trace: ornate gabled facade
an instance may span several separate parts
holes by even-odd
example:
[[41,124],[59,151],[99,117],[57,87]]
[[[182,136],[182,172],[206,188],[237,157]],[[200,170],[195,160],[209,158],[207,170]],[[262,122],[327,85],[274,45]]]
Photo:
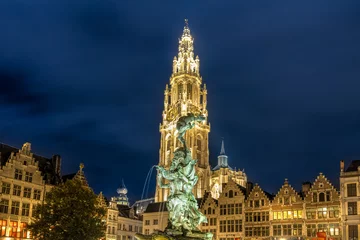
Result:
[[206,192],[199,208],[200,208],[201,212],[203,212],[205,216],[206,215],[208,222],[204,224],[201,226],[201,230],[205,232],[209,232],[213,233],[213,237],[215,240],[217,236],[218,216],[218,212],[217,214],[218,208],[218,201],[215,199],[211,197],[211,193],[210,192]]
[[61,156],[55,155],[51,158],[46,158],[33,154],[31,148],[31,144],[27,142],[23,144],[21,149],[14,148],[4,144],[0,144],[0,156],[1,164],[0,175],[1,189],[0,212],[0,222],[1,226],[0,239],[29,239],[30,233],[25,229],[27,224],[30,223],[34,206],[42,202],[46,193],[56,184],[61,183]]
[[305,196],[304,201],[306,208],[306,237],[315,237],[317,232],[326,232],[328,236],[334,239],[341,239],[340,226],[340,222],[341,218],[340,213],[340,199],[338,191],[337,191],[326,177],[321,173],[320,173],[315,180],[312,185],[308,192]]
[[261,239],[269,239],[270,233],[270,219],[271,205],[271,201],[273,197],[272,195],[262,190],[258,184],[255,184],[251,191],[248,195],[244,205],[245,216],[244,231],[244,239],[254,239],[252,238]]
[[230,179],[236,183],[241,186],[246,187],[247,179],[247,177],[244,171],[233,169],[229,166],[228,161],[228,157],[225,153],[224,139],[222,141],[220,154],[218,157],[218,164],[212,169],[211,176],[210,186],[212,197],[216,199],[219,198],[221,191],[222,193],[222,188],[229,180]]
[[271,220],[272,236],[285,237],[304,237],[303,231],[304,213],[304,205],[301,197],[289,183],[286,178],[284,183],[274,198],[272,202],[272,218]]
[[[122,182],[122,187],[116,190],[120,196],[116,197],[112,197],[108,204],[106,221],[107,225],[106,234],[106,240],[135,240],[135,233],[142,233],[142,220],[133,207],[129,207],[129,203],[126,196],[127,190],[124,184]],[[119,189],[121,190],[119,194]]]
[[[210,131],[210,125],[207,121],[208,112],[207,111],[207,91],[200,74],[200,61],[198,56],[194,57],[193,38],[190,33],[187,20],[182,35],[179,41],[178,56],[173,59],[173,71],[170,80],[170,86],[166,85],[164,96],[164,106],[162,123],[160,125],[161,138],[159,156],[160,154],[159,165],[169,169],[174,151],[183,144],[176,138],[176,122],[180,117],[191,113],[197,115],[202,114],[207,118],[202,122],[196,123],[194,128],[188,131],[185,136],[185,139],[188,144],[191,151],[193,159],[197,159],[196,171],[199,178],[194,190],[194,194],[197,198],[201,197],[208,188],[210,183],[210,172],[208,142],[208,135]],[[156,188],[155,201],[158,202],[167,201],[168,189],[160,189],[157,184]]]

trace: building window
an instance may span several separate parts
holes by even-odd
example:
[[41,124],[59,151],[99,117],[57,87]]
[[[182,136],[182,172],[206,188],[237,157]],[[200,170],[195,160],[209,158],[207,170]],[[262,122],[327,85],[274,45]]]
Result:
[[34,194],[33,199],[40,200],[41,192],[42,191],[38,190],[34,189]]
[[7,222],[6,220],[0,220],[0,224],[1,234],[0,236],[6,236],[6,232]]
[[348,202],[348,215],[357,215],[357,202]]
[[326,193],[322,192],[320,193],[319,194],[319,202],[324,202],[325,200],[325,194]]
[[233,198],[233,191],[231,189],[229,192],[229,198]]
[[17,232],[18,222],[17,221],[10,221],[10,227],[9,236],[16,238],[19,236],[17,236]]
[[158,225],[158,219],[154,219],[153,221],[153,225]]
[[307,219],[316,219],[316,209],[309,209],[306,211]]
[[283,235],[287,236],[291,236],[291,225],[285,225],[281,226],[283,227]]
[[246,227],[245,230],[245,235],[246,237],[250,237],[254,234],[252,234],[253,232],[253,228],[251,227]]
[[5,194],[10,194],[10,190],[11,186],[10,183],[3,182],[2,185],[2,193]]
[[31,188],[28,188],[24,187],[23,197],[27,198],[31,198]]
[[358,225],[349,225],[349,240],[357,240],[358,238]]
[[250,200],[250,205],[248,206],[253,207],[253,202],[254,201]]
[[257,208],[260,207],[260,203],[259,200],[255,200],[254,202],[254,206]]
[[22,180],[22,171],[18,169],[15,169],[15,174],[14,178],[18,180]]
[[228,215],[234,215],[234,211],[235,213],[234,208],[234,204],[228,204],[227,207],[228,207],[227,211]]
[[320,219],[327,218],[327,208],[325,207],[323,208],[318,208],[318,218]]
[[25,181],[28,182],[32,182],[33,174],[34,173],[26,172],[25,175]]
[[284,197],[284,205],[289,205],[290,203],[290,198],[288,197]]
[[291,235],[295,236],[299,236],[302,235],[302,225],[300,224],[294,224],[293,227],[293,234]]
[[329,234],[332,236],[338,236],[340,235],[340,231],[339,224],[329,224]]
[[220,220],[220,232],[226,232],[226,220]]
[[226,205],[220,205],[220,215],[226,215]]
[[17,185],[14,185],[13,188],[13,195],[18,196],[22,195],[21,194],[21,186]]
[[307,228],[307,236],[310,237],[315,237],[316,235],[316,231],[317,233],[316,228],[316,224],[310,224],[306,226]]
[[317,202],[317,193],[313,193],[313,202]]
[[281,225],[273,225],[273,235],[276,236],[281,236],[282,235],[281,232]]
[[265,204],[265,203],[264,199],[261,199],[261,206],[264,206]]
[[242,220],[235,220],[235,232],[242,232]]
[[112,234],[115,234],[115,227],[112,227]]
[[339,207],[330,207],[329,210],[329,217],[332,218],[338,218],[339,216]]
[[6,214],[8,213],[9,201],[10,200],[2,199],[0,202],[0,212],[2,213],[6,213]]
[[227,232],[234,232],[234,220],[227,220]]
[[150,220],[145,220],[145,224],[146,226],[150,225]]
[[145,234],[148,235],[150,234],[149,229],[145,229]]
[[328,191],[326,193],[326,201],[329,201],[327,202],[331,201],[331,193],[332,192]]
[[11,214],[15,215],[19,215],[20,203],[21,202],[16,201],[12,201],[11,208]]
[[347,197],[350,197],[357,196],[356,183],[351,183],[353,184],[347,184]]
[[318,230],[317,228],[318,232],[323,232],[327,233],[328,231],[328,225],[326,224],[318,224]]
[[30,204],[28,203],[23,203],[22,206],[22,216],[29,216],[30,206]]
[[242,204],[240,203],[236,203],[235,206],[235,214],[242,214]]

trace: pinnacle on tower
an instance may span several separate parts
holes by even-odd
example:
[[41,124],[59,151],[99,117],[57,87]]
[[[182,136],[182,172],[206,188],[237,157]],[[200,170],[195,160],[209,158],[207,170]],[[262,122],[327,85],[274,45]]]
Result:
[[87,180],[83,171],[84,165],[83,163],[80,163],[79,167],[79,171],[76,174],[74,178],[75,179],[79,180],[84,186],[89,186],[87,182]]
[[225,155],[224,141],[224,139],[222,139],[222,141],[220,155]]

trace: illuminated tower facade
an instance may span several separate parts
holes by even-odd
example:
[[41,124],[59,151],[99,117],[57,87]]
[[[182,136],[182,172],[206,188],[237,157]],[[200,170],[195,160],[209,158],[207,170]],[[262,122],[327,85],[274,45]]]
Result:
[[[207,119],[208,115],[207,108],[207,94],[206,85],[204,84],[200,75],[200,61],[198,56],[194,57],[193,38],[190,33],[187,21],[186,19],[182,36],[179,42],[178,57],[174,56],[172,74],[170,78],[170,84],[166,86],[164,94],[164,106],[162,123],[160,125],[160,131],[161,135],[159,155],[159,165],[169,169],[174,151],[183,145],[178,140],[176,134],[176,123],[179,117],[192,113],[197,115],[201,114],[205,115],[206,120],[200,123],[196,123],[195,127],[186,133],[185,138],[188,147],[190,148],[193,158],[198,160],[196,168],[196,172],[199,178],[198,182],[194,189],[194,193],[195,197],[199,198],[203,196],[205,190],[209,190],[210,180],[209,149],[208,151],[208,137],[210,130],[210,125]],[[168,189],[160,189],[157,184],[156,188],[155,201],[158,202],[166,201],[169,194]]]

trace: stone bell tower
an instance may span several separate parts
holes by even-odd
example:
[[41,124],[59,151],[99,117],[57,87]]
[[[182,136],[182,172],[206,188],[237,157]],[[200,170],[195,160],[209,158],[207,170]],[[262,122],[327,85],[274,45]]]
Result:
[[[197,115],[202,114],[207,118],[204,121],[196,124],[194,128],[188,131],[185,136],[185,140],[192,153],[192,158],[198,160],[196,167],[196,173],[198,177],[198,181],[194,189],[194,196],[198,198],[202,197],[205,191],[209,189],[210,174],[208,140],[208,135],[210,131],[210,125],[207,120],[208,115],[207,108],[207,94],[206,85],[204,84],[200,75],[200,61],[198,56],[194,57],[193,38],[190,33],[187,20],[185,20],[185,24],[182,36],[179,40],[178,56],[173,58],[173,63],[172,74],[170,78],[170,84],[166,86],[164,94],[164,102],[163,119],[160,128],[161,137],[160,141],[159,160],[159,165],[167,169],[169,168],[174,151],[183,144],[176,138],[176,123],[179,118],[190,113]],[[169,194],[169,189],[160,189],[157,184],[156,188],[155,201],[158,202],[166,201]]]

